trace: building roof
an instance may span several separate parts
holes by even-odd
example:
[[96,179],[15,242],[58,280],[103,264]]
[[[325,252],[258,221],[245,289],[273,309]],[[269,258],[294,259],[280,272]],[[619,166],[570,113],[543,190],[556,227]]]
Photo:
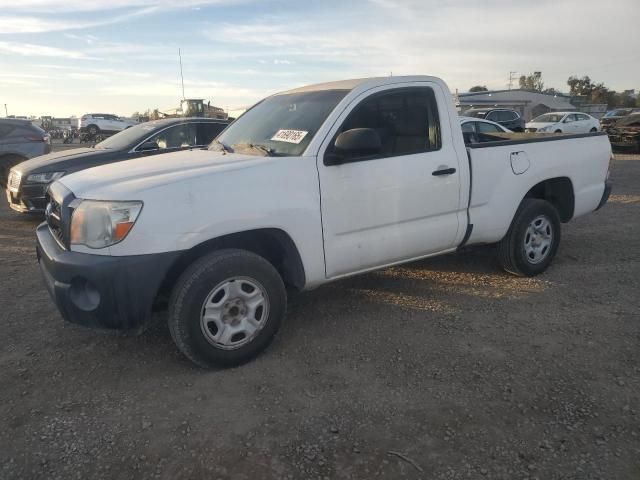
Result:
[[518,89],[506,90],[462,93],[458,94],[458,98],[461,105],[493,106],[494,105],[530,105],[534,106],[540,104],[544,105],[554,110],[569,110],[573,111],[577,108],[570,103],[570,97],[562,94],[547,94]]

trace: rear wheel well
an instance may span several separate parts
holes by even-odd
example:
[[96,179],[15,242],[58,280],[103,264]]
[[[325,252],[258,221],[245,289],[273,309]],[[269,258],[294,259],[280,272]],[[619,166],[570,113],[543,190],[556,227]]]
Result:
[[552,204],[556,209],[563,223],[570,221],[574,213],[575,201],[573,185],[570,179],[566,177],[559,177],[557,178],[549,179],[539,183],[530,189],[525,196],[525,198],[532,198],[545,200]]
[[288,234],[279,229],[259,229],[231,234],[206,241],[184,252],[171,267],[165,277],[157,294],[154,309],[165,307],[174,285],[182,273],[197,259],[215,250],[228,249],[238,249],[250,251],[264,258],[272,264],[281,276],[285,284],[301,291],[306,281],[304,269],[301,258],[295,244]]

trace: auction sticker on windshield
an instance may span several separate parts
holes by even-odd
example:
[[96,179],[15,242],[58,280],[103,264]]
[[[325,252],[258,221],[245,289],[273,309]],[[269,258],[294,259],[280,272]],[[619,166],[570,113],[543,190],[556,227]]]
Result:
[[277,132],[271,139],[273,141],[278,141],[296,144],[300,144],[305,137],[308,133],[308,131],[282,129]]

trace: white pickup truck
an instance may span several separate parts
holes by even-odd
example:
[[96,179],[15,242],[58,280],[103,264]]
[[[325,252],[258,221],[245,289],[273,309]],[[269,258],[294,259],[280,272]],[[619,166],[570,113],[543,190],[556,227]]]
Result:
[[453,251],[464,245],[497,243],[500,264],[513,274],[531,276],[543,272],[551,263],[560,242],[561,224],[600,208],[609,197],[608,170],[612,150],[605,134],[535,136],[505,133],[464,135],[448,88],[442,80],[424,75],[343,81],[300,88],[267,97],[240,117],[206,150],[184,151],[101,166],[64,177],[50,187],[46,222],[37,228],[39,263],[49,290],[65,320],[95,327],[136,329],[149,319],[155,306],[168,306],[169,327],[179,350],[200,366],[239,364],[257,355],[273,339],[285,315],[287,287],[302,291],[351,275]]

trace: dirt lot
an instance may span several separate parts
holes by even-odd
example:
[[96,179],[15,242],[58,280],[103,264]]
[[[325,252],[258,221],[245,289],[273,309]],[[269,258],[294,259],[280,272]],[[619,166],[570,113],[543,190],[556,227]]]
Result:
[[264,355],[248,365],[232,370],[204,371],[194,367],[175,350],[161,315],[148,332],[136,337],[102,333],[64,324],[45,291],[35,262],[33,230],[38,221],[13,215],[0,201],[0,318],[3,339],[0,348],[0,479],[136,478],[189,479],[371,479],[375,478],[440,479],[639,479],[640,471],[640,156],[625,156],[614,164],[615,195],[603,210],[565,226],[562,246],[553,268],[537,279],[517,279],[498,270],[490,247],[425,261],[344,281],[290,299],[288,319],[279,337]]

